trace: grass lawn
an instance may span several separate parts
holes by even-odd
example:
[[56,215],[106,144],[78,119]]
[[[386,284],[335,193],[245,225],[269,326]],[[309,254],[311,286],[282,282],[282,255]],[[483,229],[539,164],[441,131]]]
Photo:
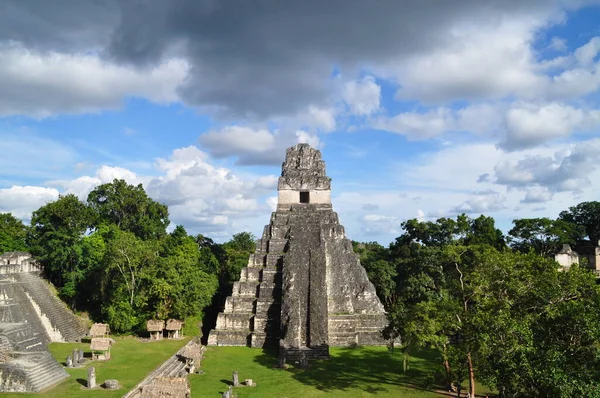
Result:
[[277,361],[274,352],[244,347],[208,347],[201,366],[205,374],[190,376],[192,388],[192,397],[220,397],[231,383],[233,370],[238,370],[240,382],[249,377],[258,384],[255,388],[243,387],[233,389],[240,398],[253,397],[298,397],[305,398],[326,396],[331,397],[370,397],[376,395],[391,397],[416,398],[437,397],[441,396],[429,390],[437,387],[432,383],[438,365],[433,353],[425,351],[411,358],[410,367],[406,374],[402,372],[402,356],[398,350],[393,355],[384,347],[342,348],[330,348],[332,359],[315,362],[306,370],[292,368],[285,370],[273,368]]
[[[71,376],[58,385],[43,394],[36,394],[41,396],[66,398],[75,397],[121,397],[143,379],[149,373],[165,361],[179,349],[188,342],[190,338],[186,338],[182,340],[166,340],[143,343],[132,337],[116,337],[111,350],[111,359],[107,361],[96,361],[92,364],[96,367],[96,384],[101,384],[107,379],[117,379],[122,387],[118,390],[110,391],[102,389],[91,391],[82,388],[87,382],[87,368],[66,369]],[[75,347],[81,349],[86,357],[90,357],[89,343],[51,343],[48,348],[52,354],[62,364]],[[31,394],[18,394],[2,394],[3,397],[14,397],[31,396]]]

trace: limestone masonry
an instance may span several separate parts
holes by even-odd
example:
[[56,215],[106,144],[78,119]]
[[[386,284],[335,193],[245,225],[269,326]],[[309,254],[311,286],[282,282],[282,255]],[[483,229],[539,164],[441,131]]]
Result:
[[240,280],[234,283],[232,296],[226,299],[224,311],[218,315],[216,329],[209,334],[208,345],[231,345],[259,347],[278,346],[284,359],[328,357],[328,346],[377,345],[386,344],[379,332],[387,323],[383,307],[376,295],[375,290],[344,232],[337,215],[332,209],[330,197],[331,179],[326,175],[324,162],[319,151],[306,144],[299,144],[288,149],[278,185],[278,206],[257,245],[256,252],[250,256],[248,266],[242,269]]
[[38,392],[44,390],[68,377],[68,374],[47,350],[47,344],[52,341],[77,341],[86,335],[86,330],[79,320],[51,291],[47,283],[40,276],[41,268],[28,252],[9,252],[0,255],[0,392]]

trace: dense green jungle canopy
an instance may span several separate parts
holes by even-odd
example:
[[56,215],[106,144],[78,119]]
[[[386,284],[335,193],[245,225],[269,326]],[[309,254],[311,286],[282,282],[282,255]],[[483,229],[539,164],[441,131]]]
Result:
[[[594,249],[600,237],[600,202],[583,202],[560,213],[557,219],[539,218],[513,220],[514,227],[505,236],[495,225],[493,217],[471,218],[465,215],[433,221],[408,220],[402,223],[403,232],[388,248],[374,242],[353,244],[388,313],[389,325],[384,332],[405,355],[405,370],[410,364],[410,352],[424,346],[437,350],[440,355],[440,383],[451,385],[463,380],[471,380],[470,391],[475,393],[475,378],[507,397],[600,397],[600,289],[595,275],[584,263],[562,271],[552,257],[566,243],[582,254]],[[168,207],[149,198],[141,185],[133,186],[120,179],[95,187],[84,202],[73,195],[65,195],[33,212],[29,227],[10,214],[0,214],[0,251],[28,250],[43,264],[47,278],[56,286],[59,294],[74,310],[87,312],[93,320],[107,322],[115,332],[128,333],[143,330],[147,319],[162,318],[202,319],[207,330],[214,325],[216,315],[255,247],[255,237],[247,231],[234,235],[230,241],[219,245],[204,235],[190,236],[181,225],[168,234]]]

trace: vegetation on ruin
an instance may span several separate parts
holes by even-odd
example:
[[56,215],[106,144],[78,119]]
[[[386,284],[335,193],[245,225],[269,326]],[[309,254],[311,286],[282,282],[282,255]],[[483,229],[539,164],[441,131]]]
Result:
[[[164,339],[160,341],[146,342],[130,337],[117,337],[111,349],[111,359],[107,361],[94,361],[93,365],[96,369],[96,381],[98,386],[108,379],[117,379],[121,387],[117,390],[109,391],[101,388],[91,391],[86,388],[88,366],[92,363],[80,368],[67,368],[70,377],[48,391],[44,392],[43,396],[48,398],[83,397],[121,397],[139,383],[153,370],[165,361],[190,340],[189,339],[175,340]],[[50,352],[60,363],[64,364],[66,357],[71,354],[74,348],[82,349],[86,358],[91,356],[89,343],[50,343],[49,348]],[[31,394],[3,393],[3,397],[15,397],[32,396]]]

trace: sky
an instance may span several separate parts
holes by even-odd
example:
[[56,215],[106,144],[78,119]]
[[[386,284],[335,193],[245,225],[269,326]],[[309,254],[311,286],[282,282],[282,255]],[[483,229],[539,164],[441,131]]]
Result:
[[401,223],[407,219],[434,220],[459,214],[492,216],[501,230],[508,232],[515,218],[557,217],[559,212],[583,201],[597,200],[600,177],[600,1],[588,0],[384,0],[372,1],[260,0],[249,2],[229,0],[3,0],[0,6],[0,212],[9,212],[28,223],[33,210],[70,192],[84,200],[93,187],[119,178],[143,186],[152,198],[169,206],[171,226],[182,225],[192,234],[200,233],[222,242],[238,232],[250,231],[259,237],[276,204],[277,182],[286,148],[303,141],[321,150],[332,182],[332,202],[349,239],[388,244],[402,233]]

